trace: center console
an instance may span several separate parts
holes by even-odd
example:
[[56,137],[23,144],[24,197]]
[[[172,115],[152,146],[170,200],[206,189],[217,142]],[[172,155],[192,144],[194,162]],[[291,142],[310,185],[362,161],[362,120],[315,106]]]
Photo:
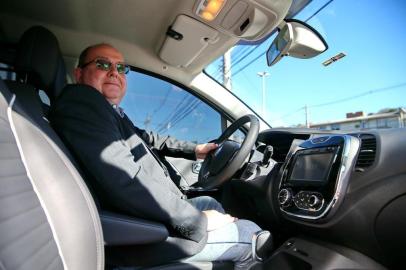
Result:
[[289,270],[334,270],[338,269],[345,270],[363,269],[386,270],[386,268],[362,254],[354,250],[341,246],[319,241],[319,240],[299,238],[291,238],[275,251],[271,257],[265,261],[261,269],[270,270],[278,269]]
[[358,138],[347,135],[331,135],[313,138],[308,140],[294,140],[291,148],[287,156],[286,161],[282,170],[282,177],[279,185],[278,198],[280,210],[286,215],[295,218],[310,220],[316,220],[321,219],[333,214],[334,210],[337,209],[342,200],[348,185],[349,178],[359,149],[360,143]]

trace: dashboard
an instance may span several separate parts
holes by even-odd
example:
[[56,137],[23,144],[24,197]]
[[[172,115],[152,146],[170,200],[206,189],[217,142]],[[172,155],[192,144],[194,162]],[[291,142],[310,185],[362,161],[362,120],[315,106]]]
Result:
[[257,187],[241,189],[253,200],[258,214],[266,224],[290,236],[302,236],[347,248],[358,254],[362,254],[389,268],[396,268],[401,265],[403,253],[406,247],[406,129],[396,129],[374,130],[352,132],[324,131],[305,129],[271,129],[259,133],[258,141],[262,146],[259,151],[273,146],[272,160],[273,168],[264,170],[266,176],[260,174],[255,178],[251,178],[244,184]]

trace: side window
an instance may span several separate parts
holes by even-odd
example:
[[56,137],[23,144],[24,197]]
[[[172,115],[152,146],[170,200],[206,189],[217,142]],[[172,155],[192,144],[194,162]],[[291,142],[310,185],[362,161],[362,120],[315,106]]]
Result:
[[[13,71],[13,67],[7,64],[3,63],[0,62],[0,78],[4,80],[8,80],[15,81],[17,80],[17,76],[15,72]],[[45,104],[49,106],[50,105],[50,101],[48,96],[47,95],[43,90],[39,90],[39,96],[41,101]]]
[[162,135],[170,135],[176,137],[177,139],[190,141],[198,143],[204,143],[217,138],[221,133],[221,114],[215,110],[198,98],[185,90],[177,86],[163,80],[142,73],[131,71],[127,76],[127,93],[121,104],[126,113],[134,123],[134,124],[140,128],[158,133]]
[[0,61],[0,78],[4,80],[16,80],[16,75],[14,71],[12,71],[12,67],[4,63],[1,63]]

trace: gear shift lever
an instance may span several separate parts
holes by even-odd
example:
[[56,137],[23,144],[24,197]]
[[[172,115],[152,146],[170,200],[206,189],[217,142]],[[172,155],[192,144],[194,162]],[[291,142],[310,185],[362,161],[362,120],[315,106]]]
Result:
[[252,244],[252,255],[254,260],[262,262],[263,261],[269,256],[273,248],[273,241],[271,233],[268,231],[264,230],[258,232],[253,235]]

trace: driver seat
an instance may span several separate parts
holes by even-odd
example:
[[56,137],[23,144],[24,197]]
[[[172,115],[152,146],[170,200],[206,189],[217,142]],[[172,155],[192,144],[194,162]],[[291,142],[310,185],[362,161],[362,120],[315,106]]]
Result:
[[[158,265],[172,257],[177,247],[176,241],[187,241],[170,237],[164,225],[148,221],[104,212],[99,213],[88,189],[76,168],[74,161],[61,141],[47,122],[37,96],[37,88],[44,88],[52,101],[57,95],[54,91],[59,91],[61,87],[54,87],[62,69],[56,64],[52,68],[47,64],[56,61],[61,64],[59,57],[38,56],[35,49],[27,56],[36,58],[25,62],[23,71],[37,76],[27,83],[7,82],[7,86],[0,80],[0,116],[2,120],[0,126],[0,200],[2,207],[0,213],[0,269],[105,269],[105,247],[112,253],[116,264],[139,265]],[[42,26],[29,30],[23,36],[24,43],[39,43],[31,48],[38,48],[45,53],[60,51],[57,42],[51,41],[56,37]],[[232,269],[232,263],[187,263],[175,262],[169,265],[156,267],[152,269]],[[183,254],[194,253],[192,246],[189,250],[182,250]],[[31,64],[44,61],[33,69]]]

